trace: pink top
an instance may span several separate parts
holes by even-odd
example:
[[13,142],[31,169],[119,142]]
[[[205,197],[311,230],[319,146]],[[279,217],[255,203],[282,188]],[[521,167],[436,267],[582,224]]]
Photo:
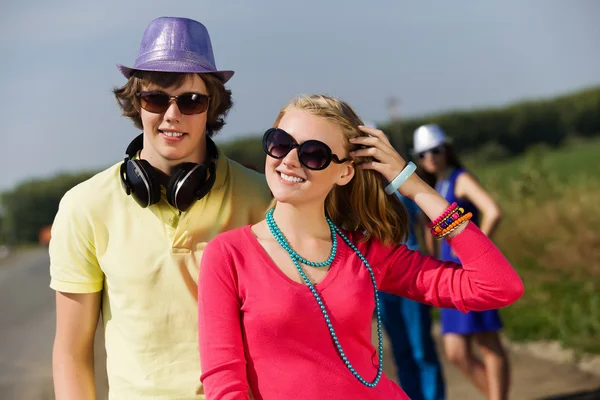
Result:
[[[201,351],[202,380],[207,400],[249,399],[249,389],[256,400],[346,399],[355,398],[369,400],[409,399],[399,386],[384,375],[374,388],[365,387],[353,376],[339,356],[317,303],[307,286],[291,280],[275,264],[254,236],[249,226],[215,236],[204,250],[199,281],[199,343]],[[439,261],[403,246],[387,247],[375,240],[360,244],[360,233],[348,233],[347,237],[356,245],[372,266],[380,290],[443,308],[456,308],[464,312],[494,309],[510,305],[522,295],[524,289],[520,278],[498,248],[471,222],[464,231],[448,241],[464,265]],[[373,287],[367,270],[355,253],[339,237],[337,255],[326,276],[316,286],[326,306],[339,340],[348,358],[358,373],[368,381],[373,381],[377,371],[377,352],[371,341],[372,317],[375,305]]]

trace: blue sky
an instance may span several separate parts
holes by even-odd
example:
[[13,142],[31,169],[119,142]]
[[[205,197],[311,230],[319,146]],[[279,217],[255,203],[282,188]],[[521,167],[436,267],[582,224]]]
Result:
[[289,2],[271,0],[235,1],[231,0],[125,1],[109,0],[97,2],[24,0],[0,5],[0,49],[2,60],[0,111],[2,143],[0,150],[0,190],[8,189],[24,179],[50,176],[58,172],[105,167],[120,160],[127,144],[138,132],[119,112],[111,93],[111,87],[125,83],[114,64],[133,65],[144,28],[150,20],[160,16],[183,16],[199,20],[210,30],[218,68],[237,71],[228,85],[234,94],[235,106],[218,138],[222,141],[261,132],[272,123],[279,109],[295,94],[318,92],[337,96],[353,105],[365,120],[385,121],[388,117],[387,100],[392,97],[400,98],[403,117],[450,109],[497,106],[517,100],[555,95],[600,83],[600,23],[600,2],[592,0],[467,1],[362,1],[342,0]]

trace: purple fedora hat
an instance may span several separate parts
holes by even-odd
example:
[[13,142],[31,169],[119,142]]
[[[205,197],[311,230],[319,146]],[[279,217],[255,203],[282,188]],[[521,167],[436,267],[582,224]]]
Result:
[[186,73],[209,73],[217,76],[225,83],[233,76],[234,71],[217,69],[215,63],[210,36],[205,26],[197,21],[185,18],[169,17],[160,17],[150,22],[143,35],[138,54],[133,67],[127,67],[117,63],[118,68],[125,77],[129,78],[135,70]]

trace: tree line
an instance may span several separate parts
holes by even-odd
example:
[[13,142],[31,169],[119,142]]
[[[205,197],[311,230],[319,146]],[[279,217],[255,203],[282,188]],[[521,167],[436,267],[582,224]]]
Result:
[[[377,127],[388,133],[393,145],[407,153],[412,147],[413,134],[417,127],[430,123],[436,123],[451,137],[458,153],[477,153],[485,160],[500,159],[517,155],[534,145],[545,144],[552,146],[559,146],[567,139],[574,137],[590,137],[600,133],[600,86],[553,98],[519,102],[504,107],[446,112],[405,119],[400,121],[383,123]],[[264,154],[261,149],[260,133],[256,136],[233,141],[221,146],[228,156],[245,165],[252,165],[262,172],[264,168]]]
[[[552,146],[558,146],[570,137],[591,137],[600,133],[600,86],[553,98],[520,102],[504,107],[446,112],[407,119],[402,121],[385,123],[380,126],[390,137],[393,144],[398,148],[411,149],[414,130],[421,125],[429,123],[438,123],[452,139],[459,153],[477,153],[488,160],[514,156],[535,145],[543,143]],[[93,175],[96,170],[71,174],[62,174],[49,179],[29,180],[0,195],[0,243],[20,244],[37,242],[40,229],[51,224],[58,209],[59,201],[67,190]],[[226,143],[220,146],[229,157],[247,166],[263,171],[265,155],[262,151],[261,136],[257,135]]]

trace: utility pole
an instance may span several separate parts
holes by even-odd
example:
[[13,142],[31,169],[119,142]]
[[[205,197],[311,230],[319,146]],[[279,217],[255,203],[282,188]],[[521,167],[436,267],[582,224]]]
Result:
[[401,102],[398,98],[394,97],[390,97],[388,100],[388,111],[390,120],[394,123],[399,121],[400,119],[400,106]]
[[394,140],[394,144],[397,148],[396,149],[403,157],[407,157],[406,148],[406,144],[400,123],[401,119],[401,101],[396,97],[391,96],[388,100],[388,113],[390,121],[392,124],[398,127],[396,133]]

